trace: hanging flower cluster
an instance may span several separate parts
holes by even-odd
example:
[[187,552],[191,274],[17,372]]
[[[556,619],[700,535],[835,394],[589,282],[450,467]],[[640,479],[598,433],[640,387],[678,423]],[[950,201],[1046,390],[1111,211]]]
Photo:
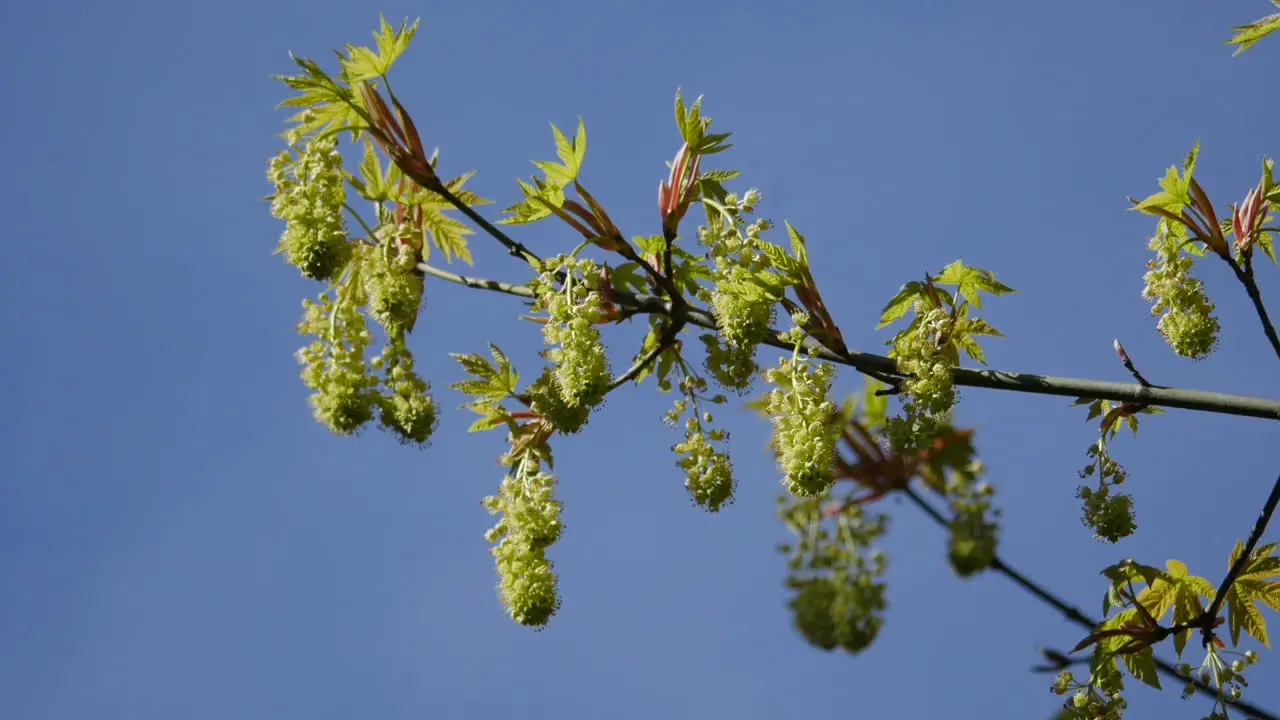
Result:
[[[576,260],[569,256],[558,256],[545,263],[539,276],[532,284],[537,296],[536,309],[545,310],[548,316],[543,332],[544,342],[556,346],[546,354],[553,365],[555,385],[566,406],[570,408],[593,408],[602,402],[610,381],[609,363],[596,325],[602,316],[601,296],[588,285],[588,278],[598,278],[600,268],[589,259]],[[563,273],[563,282],[558,282],[557,273]]]
[[834,480],[834,464],[840,429],[836,405],[828,398],[835,369],[830,363],[812,359],[797,351],[791,358],[781,357],[778,367],[764,371],[765,380],[774,386],[768,393],[765,409],[772,422],[772,441],[779,469],[783,472],[783,485],[791,493],[800,496],[812,496],[821,494],[829,489]]
[[1144,276],[1143,299],[1152,303],[1151,314],[1160,317],[1157,328],[1177,355],[1197,360],[1206,357],[1216,346],[1220,329],[1219,321],[1213,313],[1215,306],[1206,294],[1202,281],[1190,275],[1194,258],[1180,250],[1186,239],[1184,226],[1162,221],[1160,229],[1151,241],[1150,248],[1158,254],[1156,260],[1148,261],[1148,271]]
[[272,215],[286,223],[278,248],[287,262],[296,266],[304,277],[324,281],[333,279],[347,263],[351,256],[352,246],[348,239],[343,213],[345,194],[342,158],[337,149],[337,137],[309,139],[300,150],[291,146],[269,160],[268,179],[275,187],[271,207]]
[[501,517],[485,536],[487,542],[496,543],[491,552],[494,557],[499,578],[498,589],[499,597],[513,620],[523,625],[542,628],[561,605],[557,587],[558,578],[545,550],[560,537],[563,527],[560,517],[562,506],[553,496],[555,478],[541,471],[538,460],[529,452],[513,463],[512,472],[503,479],[495,495],[484,498],[483,505],[493,514]]

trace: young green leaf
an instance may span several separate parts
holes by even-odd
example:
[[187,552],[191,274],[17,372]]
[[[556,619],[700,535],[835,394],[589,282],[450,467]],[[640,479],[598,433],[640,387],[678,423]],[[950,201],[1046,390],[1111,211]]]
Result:
[[610,270],[610,282],[613,288],[625,290],[635,293],[644,293],[647,289],[645,276],[640,270],[640,264],[633,262],[626,262]]
[[1236,33],[1229,39],[1225,43],[1238,46],[1232,55],[1237,55],[1245,50],[1262,38],[1280,28],[1280,13],[1275,13],[1258,19],[1250,23],[1232,28]]
[[1014,293],[1013,289],[996,280],[993,273],[989,271],[965,266],[959,259],[944,268],[934,281],[940,284],[957,286],[957,291],[974,307],[981,309],[981,299],[978,292],[986,292],[993,295],[1000,295]]
[[[758,240],[758,247],[769,259],[773,269],[777,270],[786,280],[789,285],[799,284],[803,282],[803,270],[805,266],[802,261],[789,255],[782,247],[764,240]],[[800,249],[803,253],[803,245]]]
[[791,248],[792,254],[802,266],[808,267],[807,252],[805,238],[793,227],[789,221],[784,221],[786,226],[791,243]]
[[393,29],[380,14],[380,29],[373,33],[377,47],[377,51],[367,47],[347,44],[347,56],[342,59],[345,78],[350,84],[385,76],[396,59],[407,47],[418,27],[419,20],[409,26],[407,19],[397,29]]
[[907,314],[912,308],[915,301],[919,298],[923,297],[924,289],[923,283],[916,281],[911,281],[901,286],[900,290],[886,305],[883,309],[877,329],[881,329]]
[[579,117],[577,131],[573,140],[568,140],[556,125],[551,125],[555,139],[557,154],[570,178],[563,185],[577,177],[585,154],[586,146],[586,137],[584,123]]
[[1152,648],[1148,647],[1136,652],[1120,654],[1119,657],[1128,671],[1133,677],[1154,688],[1162,689],[1154,659],[1154,654]]
[[[1228,612],[1228,624],[1233,644],[1238,644],[1241,629],[1265,646],[1270,647],[1264,618],[1257,606],[1257,602],[1280,613],[1280,581],[1267,579],[1280,576],[1280,557],[1271,557],[1272,552],[1277,548],[1277,542],[1258,547],[1251,553],[1239,575],[1228,591],[1225,602]],[[1229,568],[1243,551],[1243,543],[1238,541],[1235,546],[1228,561]]]
[[877,392],[885,387],[884,383],[867,375],[865,381],[862,402],[863,413],[866,424],[873,429],[883,426],[886,420],[888,400],[887,396],[877,394]]

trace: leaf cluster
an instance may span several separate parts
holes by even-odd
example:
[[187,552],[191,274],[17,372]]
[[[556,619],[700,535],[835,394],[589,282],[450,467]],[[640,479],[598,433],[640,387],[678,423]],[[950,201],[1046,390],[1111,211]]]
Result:
[[[895,346],[904,338],[918,331],[923,316],[922,309],[946,308],[950,315],[949,327],[935,341],[950,364],[958,366],[961,349],[972,359],[985,364],[985,357],[977,338],[984,336],[1005,337],[984,319],[969,316],[971,309],[982,309],[982,293],[999,296],[1016,292],[996,279],[991,271],[965,266],[962,260],[956,260],[935,276],[926,276],[925,281],[911,281],[903,285],[882,310],[877,329],[883,328],[912,312],[916,313],[911,322],[885,344]],[[954,293],[938,286],[955,286]]]

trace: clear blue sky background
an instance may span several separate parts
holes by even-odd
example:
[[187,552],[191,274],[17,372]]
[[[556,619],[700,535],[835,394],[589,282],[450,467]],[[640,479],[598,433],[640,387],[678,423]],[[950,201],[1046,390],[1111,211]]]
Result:
[[[1198,365],[1172,356],[1139,297],[1151,219],[1126,212],[1126,195],[1144,196],[1198,137],[1204,141],[1199,177],[1222,208],[1257,181],[1260,157],[1277,151],[1275,77],[1280,39],[1232,59],[1228,28],[1266,13],[1267,2],[886,3],[232,2],[5,3],[0,10],[5,161],[0,170],[7,254],[0,266],[4,425],[0,444],[0,716],[17,720],[99,718],[545,718],[1012,717],[1049,717],[1058,702],[1029,670],[1037,643],[1067,649],[1082,633],[997,575],[956,580],[945,566],[944,535],[909,505],[891,502],[889,617],[877,644],[858,657],[814,651],[790,629],[773,501],[778,488],[762,422],[744,411],[727,413],[740,484],[737,504],[715,517],[691,507],[668,449],[678,436],[658,421],[669,400],[648,388],[617,393],[584,434],[557,445],[567,532],[554,551],[566,603],[542,634],[513,625],[497,603],[480,499],[500,481],[498,434],[466,435],[467,413],[449,410],[430,450],[410,451],[375,433],[353,440],[334,437],[311,420],[293,357],[300,298],[318,291],[271,254],[282,226],[268,215],[264,161],[279,148],[281,86],[267,76],[291,70],[286,51],[319,58],[346,41],[367,43],[378,14],[424,18],[395,83],[448,172],[478,169],[475,188],[504,205],[519,197],[513,178],[553,154],[548,120],[567,128],[583,115],[591,138],[584,179],[630,235],[656,231],[655,188],[679,142],[670,113],[675,88],[706,96],[705,109],[738,143],[721,161],[764,192],[764,214],[793,221],[808,237],[816,276],[851,346],[876,350],[888,333],[872,331],[880,307],[902,282],[961,257],[1021,291],[990,303],[987,317],[1010,338],[987,343],[993,368],[1127,380],[1109,345],[1118,336],[1153,382],[1276,398],[1275,362],[1241,291],[1221,266],[1202,270],[1224,320],[1222,351]],[[958,420],[974,427],[1005,515],[1002,554],[1090,613],[1101,610],[1100,568],[1127,556],[1157,565],[1174,556],[1216,581],[1233,542],[1246,533],[1276,473],[1274,424],[1174,411],[1115,441],[1137,499],[1141,532],[1118,546],[1099,545],[1079,523],[1073,492],[1094,429],[1062,398],[965,391]],[[460,403],[451,352],[476,351],[498,338],[529,367],[540,341],[512,299],[433,282],[413,344],[444,408]],[[1133,718],[1198,717],[1209,705],[1132,685]],[[1248,697],[1280,711],[1280,658],[1266,653]],[[477,237],[477,274],[520,282],[523,268]],[[574,240],[548,223],[519,236],[544,254],[569,249]],[[1280,308],[1275,268],[1261,266],[1263,289]],[[861,378],[843,372],[841,391],[860,389]]]

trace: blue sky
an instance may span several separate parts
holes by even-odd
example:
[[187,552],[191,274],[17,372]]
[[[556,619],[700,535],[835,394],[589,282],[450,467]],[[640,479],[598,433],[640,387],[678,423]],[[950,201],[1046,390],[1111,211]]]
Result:
[[[698,717],[769,718],[833,712],[872,717],[1051,717],[1050,677],[1030,674],[1036,644],[1068,649],[1082,634],[998,575],[959,581],[946,568],[944,534],[907,504],[889,501],[889,620],[873,648],[855,657],[812,650],[790,629],[773,501],[778,488],[762,422],[744,411],[721,414],[732,433],[739,501],[715,517],[691,507],[668,447],[679,438],[658,419],[671,400],[648,387],[615,393],[585,432],[556,446],[567,532],[553,552],[566,602],[545,633],[514,626],[497,603],[480,499],[500,481],[498,434],[466,435],[466,411],[447,411],[431,449],[410,451],[375,433],[353,440],[330,435],[310,418],[293,356],[300,299],[319,290],[271,255],[281,227],[267,212],[265,160],[279,149],[283,87],[267,76],[291,70],[287,51],[318,58],[345,42],[365,43],[378,18],[423,17],[422,31],[397,67],[396,86],[447,171],[479,170],[473,187],[504,206],[519,196],[513,179],[553,153],[548,121],[569,128],[582,115],[591,138],[583,179],[629,235],[656,232],[655,189],[679,143],[670,112],[674,90],[706,95],[704,109],[737,143],[722,159],[765,193],[761,213],[805,232],[817,280],[851,347],[878,350],[877,312],[902,282],[957,259],[991,270],[1020,293],[989,302],[986,317],[1009,337],[986,344],[993,368],[1126,381],[1109,345],[1119,336],[1149,379],[1162,384],[1276,398],[1275,364],[1245,297],[1222,266],[1202,270],[1225,327],[1219,353],[1197,364],[1172,356],[1139,296],[1151,219],[1126,212],[1126,195],[1145,196],[1198,137],[1204,144],[1198,176],[1221,207],[1242,197],[1275,145],[1276,94],[1260,91],[1280,59],[1280,40],[1231,58],[1228,29],[1267,12],[1266,2],[901,3],[231,2],[8,3],[0,11],[7,162],[0,169],[9,252],[0,269],[6,420],[0,444],[0,715],[14,719],[145,718]],[[1101,610],[1101,568],[1126,556],[1157,565],[1174,556],[1215,581],[1273,482],[1275,428],[1262,421],[1170,411],[1114,444],[1136,498],[1141,531],[1118,546],[1099,545],[1080,524],[1073,494],[1094,431],[1062,398],[966,390],[957,421],[972,426],[1005,515],[1002,555],[1089,613]],[[512,299],[432,282],[413,346],[445,409],[462,401],[446,384],[460,377],[447,353],[477,351],[496,338],[530,367],[540,342]],[[1131,686],[1132,718],[1199,717],[1209,705]],[[477,237],[475,273],[521,283],[522,267]],[[1247,698],[1280,710],[1279,660],[1266,653]],[[518,235],[544,255],[567,250],[575,240],[547,224]],[[1264,295],[1280,298],[1275,267],[1260,266]],[[838,376],[841,392],[862,387],[849,370]]]

